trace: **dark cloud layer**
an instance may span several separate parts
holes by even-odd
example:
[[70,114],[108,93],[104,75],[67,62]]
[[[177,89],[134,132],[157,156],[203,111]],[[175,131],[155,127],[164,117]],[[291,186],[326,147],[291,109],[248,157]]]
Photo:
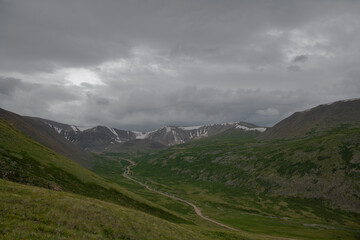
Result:
[[41,87],[41,84],[30,83],[24,82],[20,79],[10,77],[6,77],[0,76],[0,94],[2,94],[8,96],[12,96],[15,91],[32,91],[33,89]]
[[306,62],[307,61],[309,57],[306,55],[299,55],[293,58],[295,59],[291,60],[295,63],[298,62]]
[[210,0],[183,1],[165,0],[136,1],[132,0],[115,1],[75,0],[0,0],[0,106],[22,114],[39,116],[81,125],[107,124],[115,127],[133,129],[150,129],[166,125],[178,124],[185,125],[225,121],[248,121],[263,125],[271,125],[293,112],[325,102],[360,96],[360,52],[360,2],[353,0],[344,1],[328,0],[265,0],[261,1],[243,0],[214,1]]
[[13,94],[12,93],[16,91],[16,90],[19,86],[21,84],[21,80],[14,78],[12,78],[0,77],[0,94],[1,94],[9,96]]

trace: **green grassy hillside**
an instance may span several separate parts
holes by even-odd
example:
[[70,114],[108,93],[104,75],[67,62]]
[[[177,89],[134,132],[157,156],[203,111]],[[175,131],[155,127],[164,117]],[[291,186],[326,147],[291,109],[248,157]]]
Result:
[[39,119],[30,117],[22,116],[5,110],[0,108],[0,118],[5,120],[28,136],[35,140],[37,142],[53,150],[59,154],[64,156],[88,168],[92,166],[92,162],[93,160],[91,154],[84,151],[72,144],[62,136],[60,135]]
[[[286,236],[299,237],[307,239],[357,238],[360,225],[359,219],[360,201],[360,129],[344,125],[330,131],[299,139],[275,140],[264,141],[259,139],[257,133],[234,133],[208,138],[177,146],[155,153],[147,154],[137,159],[138,164],[134,169],[134,177],[153,186],[154,188],[196,201],[212,217],[235,227],[259,233],[282,233]],[[322,232],[317,232],[316,228],[320,228]]]
[[360,211],[360,128],[352,128],[345,126],[332,130],[320,136],[289,140],[263,141],[257,139],[253,133],[227,134],[220,137],[205,139],[182,145],[173,147],[155,154],[149,154],[140,161],[135,171],[140,176],[145,176],[153,173],[152,169],[157,169],[154,177],[172,177],[188,181],[218,183],[230,187],[247,190],[257,194],[264,193],[285,196],[294,196],[308,198],[322,198],[329,201],[332,205],[347,210]]
[[58,191],[70,192],[107,201],[143,211],[151,214],[174,222],[183,223],[187,221],[166,211],[125,190],[118,185],[107,181],[70,160],[39,144],[28,137],[5,121],[0,118],[0,177],[4,179],[29,185],[38,186]]
[[0,180],[0,239],[94,239],[122,239],[126,240],[139,239],[195,239],[211,239],[196,231],[184,227],[152,216],[139,211],[133,210],[114,204],[78,195],[61,192],[52,191],[41,188],[29,186],[13,183],[8,181]]

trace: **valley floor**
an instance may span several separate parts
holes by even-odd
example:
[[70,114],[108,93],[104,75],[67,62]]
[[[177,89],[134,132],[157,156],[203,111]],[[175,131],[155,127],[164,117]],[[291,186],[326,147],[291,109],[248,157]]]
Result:
[[[327,210],[324,213],[330,214],[328,220],[314,215],[311,209],[307,209],[306,203],[301,203],[305,206],[295,206],[291,199],[278,199],[279,206],[284,205],[286,200],[290,207],[286,208],[282,207],[282,211],[278,211],[279,215],[271,214],[264,207],[258,206],[253,202],[262,202],[266,205],[277,205],[275,199],[260,199],[250,200],[251,196],[239,196],[235,194],[230,198],[222,194],[216,193],[208,186],[185,183],[181,184],[175,183],[171,181],[161,181],[161,183],[147,177],[143,177],[135,172],[129,170],[135,166],[135,162],[126,158],[121,154],[109,154],[106,161],[101,163],[102,168],[95,168],[95,172],[121,185],[133,190],[137,194],[166,208],[170,211],[194,222],[198,225],[208,228],[220,228],[214,225],[219,223],[229,227],[231,233],[239,237],[231,238],[224,236],[216,239],[243,239],[239,236],[246,237],[264,239],[357,239],[360,235],[360,229],[355,216],[343,220],[345,225],[340,224],[331,220],[338,213]],[[217,223],[205,223],[194,216],[196,211],[194,206],[202,212],[206,214],[205,220],[213,220]],[[104,167],[107,163],[112,172],[110,174]]]
[[135,182],[149,190],[159,194],[178,201],[183,202],[192,207],[193,207],[196,214],[203,219],[207,221],[215,224],[222,227],[235,231],[239,231],[239,230],[226,225],[218,222],[214,220],[204,216],[201,211],[199,207],[198,207],[194,204],[190,202],[175,196],[162,192],[158,191],[155,189],[151,188],[147,185],[134,179],[129,176],[130,172],[130,168],[136,166],[136,164],[132,161],[128,159],[124,159],[123,157],[123,160],[129,162],[131,166],[127,166],[125,171],[123,175],[126,179],[127,178],[132,181]]

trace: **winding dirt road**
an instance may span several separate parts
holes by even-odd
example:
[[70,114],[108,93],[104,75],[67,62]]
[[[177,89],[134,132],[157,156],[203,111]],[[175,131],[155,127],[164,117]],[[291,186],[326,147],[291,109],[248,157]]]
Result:
[[121,158],[121,160],[124,160],[130,163],[130,165],[126,167],[124,172],[123,175],[126,178],[134,182],[135,182],[149,190],[157,193],[175,200],[177,200],[185,203],[192,207],[197,215],[203,219],[210,222],[225,228],[235,231],[239,231],[239,230],[226,225],[209,218],[203,215],[200,209],[194,204],[178,197],[159,191],[152,188],[145,184],[134,179],[129,176],[131,169],[132,166],[133,168],[136,164],[132,161],[128,159]]
[[[197,215],[203,219],[207,221],[222,227],[235,231],[239,232],[241,231],[237,229],[211,219],[203,215],[199,207],[198,207],[194,204],[190,202],[175,196],[157,190],[152,188],[145,184],[130,177],[129,175],[132,167],[136,166],[135,162],[128,159],[122,158],[119,159],[126,161],[130,163],[130,165],[126,167],[123,176],[128,179],[144,187],[150,191],[152,191],[172,199],[183,202],[192,207]],[[272,239],[283,240],[296,240],[294,239],[279,237],[265,235],[261,235],[261,236]]]

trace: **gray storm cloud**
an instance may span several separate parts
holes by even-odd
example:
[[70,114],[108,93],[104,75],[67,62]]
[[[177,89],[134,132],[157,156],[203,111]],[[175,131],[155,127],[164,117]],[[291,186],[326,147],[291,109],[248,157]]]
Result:
[[6,95],[8,96],[12,95],[12,93],[16,91],[16,90],[22,83],[20,79],[13,78],[1,77],[0,78],[0,94]]
[[293,112],[327,102],[360,96],[360,52],[360,2],[351,0],[345,1],[326,0],[304,1],[266,0],[262,1],[238,0],[216,1],[206,0],[188,1],[162,0],[140,1],[30,0],[0,0],[0,107],[22,114],[33,115],[79,125],[90,125],[103,124],[126,129],[148,130],[166,125],[186,125],[230,121],[248,121],[256,124],[270,126]]
[[299,55],[293,58],[295,59],[291,60],[296,63],[297,62],[306,62],[307,61],[309,57],[306,55]]

